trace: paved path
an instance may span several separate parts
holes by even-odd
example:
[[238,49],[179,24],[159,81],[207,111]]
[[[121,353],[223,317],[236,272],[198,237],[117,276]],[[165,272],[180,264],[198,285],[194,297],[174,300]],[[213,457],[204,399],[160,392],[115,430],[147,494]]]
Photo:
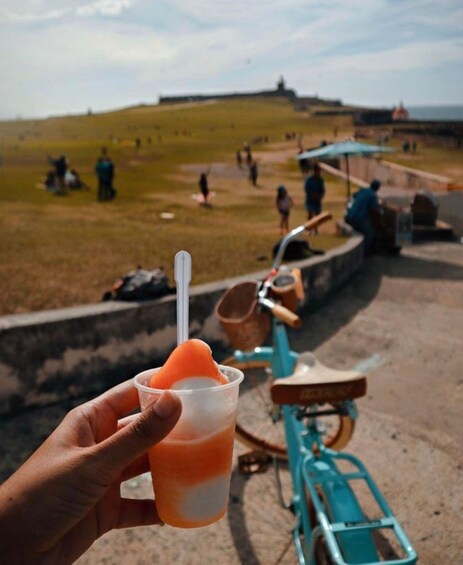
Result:
[[[436,243],[410,247],[400,257],[373,257],[352,282],[322,309],[306,317],[304,329],[294,333],[292,340],[297,350],[311,349],[327,364],[339,368],[351,367],[362,362],[377,367],[370,377],[368,396],[359,402],[360,417],[350,449],[366,463],[412,540],[424,565],[463,563],[463,530],[461,523],[463,492],[461,446],[461,407],[463,403],[463,376],[461,372],[461,336],[463,332],[463,245]],[[247,478],[233,472],[229,515],[214,526],[195,531],[182,531],[169,528],[144,528],[111,532],[97,542],[79,561],[80,565],[107,564],[136,564],[247,565],[296,564],[290,537],[292,516],[278,507],[272,471]],[[34,411],[24,416],[1,421],[0,444],[5,455],[0,460],[0,478],[7,476],[46,435],[64,413],[63,406]],[[150,496],[150,480],[144,476],[125,485],[126,492],[133,496]],[[288,476],[283,472],[284,485],[288,486]]]

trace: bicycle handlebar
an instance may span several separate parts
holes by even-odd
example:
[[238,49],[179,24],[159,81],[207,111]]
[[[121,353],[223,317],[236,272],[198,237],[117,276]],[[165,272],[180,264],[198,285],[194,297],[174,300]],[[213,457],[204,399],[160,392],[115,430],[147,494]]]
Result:
[[287,247],[289,243],[301,233],[314,229],[332,218],[331,212],[325,212],[318,215],[289,232],[281,241],[280,246],[276,255],[270,274],[263,283],[258,293],[258,302],[264,307],[270,310],[274,316],[291,327],[298,328],[302,326],[302,321],[298,315],[282,305],[276,303],[267,297],[271,286],[271,279],[278,270]]
[[267,298],[259,298],[259,303],[270,310],[276,318],[277,318],[288,325],[295,328],[300,328],[302,325],[302,320],[298,315],[282,305],[278,304],[271,300]]
[[300,226],[297,227],[292,230],[282,239],[271,270],[277,269],[280,265],[282,261],[284,254],[289,243],[299,235],[305,231],[309,231],[316,228],[327,221],[333,218],[331,212],[324,212],[319,214]]

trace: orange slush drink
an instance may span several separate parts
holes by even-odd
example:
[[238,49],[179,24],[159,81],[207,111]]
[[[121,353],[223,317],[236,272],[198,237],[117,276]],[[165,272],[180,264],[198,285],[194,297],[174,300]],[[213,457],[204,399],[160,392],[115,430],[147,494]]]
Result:
[[162,368],[145,371],[134,379],[139,392],[142,409],[151,403],[163,390],[168,388],[178,394],[182,403],[182,414],[177,424],[165,439],[150,450],[149,456],[157,508],[160,518],[167,524],[178,527],[189,528],[205,526],[219,520],[227,511],[231,473],[235,423],[239,384],[243,377],[241,371],[230,367],[218,366],[212,359],[210,348],[199,340],[189,340],[176,348]]

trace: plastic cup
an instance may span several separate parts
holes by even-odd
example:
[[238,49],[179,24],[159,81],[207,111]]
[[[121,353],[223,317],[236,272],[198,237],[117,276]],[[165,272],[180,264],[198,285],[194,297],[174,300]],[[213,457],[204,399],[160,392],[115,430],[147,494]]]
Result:
[[[237,369],[220,365],[220,371],[229,379],[229,383],[222,385],[215,385],[216,381],[207,377],[194,377],[195,388],[183,389],[178,387],[170,390],[180,398],[182,405],[182,414],[174,429],[159,443],[148,451],[157,509],[160,517],[165,523],[175,527],[186,528],[202,527],[213,523],[223,517],[227,510],[231,475],[235,427],[239,390],[239,385],[243,379],[243,373]],[[151,388],[149,384],[151,377],[159,368],[145,371],[137,375],[133,380],[139,394],[140,404],[142,411],[162,394],[163,390]],[[186,383],[193,382],[189,378]]]

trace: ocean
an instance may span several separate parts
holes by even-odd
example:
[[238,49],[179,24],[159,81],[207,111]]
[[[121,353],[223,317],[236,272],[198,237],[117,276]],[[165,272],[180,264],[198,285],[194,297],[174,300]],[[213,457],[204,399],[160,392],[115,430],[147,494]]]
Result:
[[426,106],[405,106],[409,113],[410,119],[425,120],[446,120],[463,121],[463,105],[433,106]]

